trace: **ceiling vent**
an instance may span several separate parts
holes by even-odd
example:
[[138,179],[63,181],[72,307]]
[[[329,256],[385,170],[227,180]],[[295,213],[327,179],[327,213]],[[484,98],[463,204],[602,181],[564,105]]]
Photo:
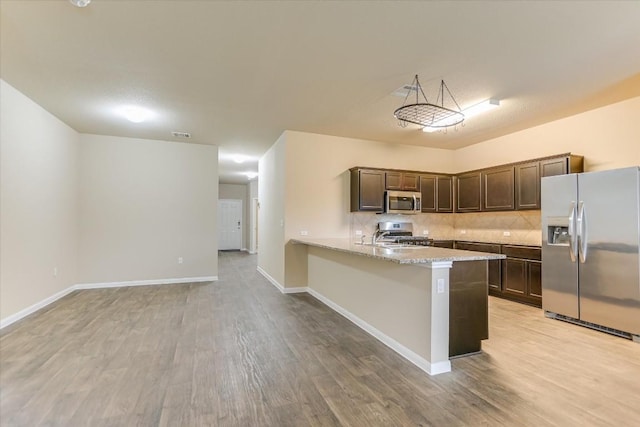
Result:
[[180,138],[191,138],[191,134],[187,132],[182,132],[174,131],[170,133],[175,137]]
[[414,92],[418,89],[416,85],[406,84],[392,92],[392,95],[395,96],[401,97],[405,97],[412,92]]

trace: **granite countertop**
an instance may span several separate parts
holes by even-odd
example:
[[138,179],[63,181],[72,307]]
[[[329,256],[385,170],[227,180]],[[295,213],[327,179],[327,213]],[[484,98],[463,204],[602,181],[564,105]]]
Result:
[[388,248],[361,244],[347,238],[297,238],[290,241],[295,244],[302,244],[339,251],[372,258],[376,258],[401,264],[426,264],[438,262],[474,261],[481,260],[504,259],[505,255],[499,254],[432,247],[415,246],[409,247],[400,247]]

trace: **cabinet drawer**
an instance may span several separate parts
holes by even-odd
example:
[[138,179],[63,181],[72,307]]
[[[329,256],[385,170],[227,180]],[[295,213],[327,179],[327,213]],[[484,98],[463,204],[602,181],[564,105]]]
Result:
[[500,245],[498,244],[479,243],[473,242],[455,242],[456,249],[475,251],[493,253],[500,253]]
[[502,248],[502,253],[508,257],[512,258],[516,258],[541,261],[541,248],[537,247],[525,246],[503,245]]
[[454,241],[450,240],[434,240],[433,243],[433,247],[444,248],[453,249],[454,247]]

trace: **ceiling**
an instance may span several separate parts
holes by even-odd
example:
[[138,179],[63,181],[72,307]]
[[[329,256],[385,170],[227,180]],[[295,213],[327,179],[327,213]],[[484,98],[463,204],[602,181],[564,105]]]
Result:
[[[185,141],[171,135],[172,130],[192,133],[188,142],[220,146],[220,183],[247,183],[244,172],[257,170],[257,160],[286,129],[388,142],[455,149],[640,94],[640,1],[470,2],[442,1],[131,1],[95,0],[87,7],[78,9],[65,0],[0,0],[0,73],[2,78],[79,132],[151,139]],[[392,93],[412,80],[417,73],[427,96],[433,102],[442,78],[462,108],[491,97],[501,99],[501,108],[466,121],[463,127],[443,133],[422,133],[417,126],[399,127],[392,114],[405,100]],[[156,115],[145,123],[129,123],[113,111],[124,104],[143,105]],[[245,163],[234,163],[233,155],[245,155]]]

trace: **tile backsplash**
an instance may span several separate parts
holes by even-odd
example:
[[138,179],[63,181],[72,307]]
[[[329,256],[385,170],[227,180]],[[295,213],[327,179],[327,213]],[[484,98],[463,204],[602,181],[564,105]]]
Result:
[[392,221],[413,222],[414,235],[423,235],[426,229],[429,237],[438,240],[463,240],[485,242],[508,243],[539,246],[541,242],[541,215],[539,210],[531,211],[493,212],[442,214],[393,215],[356,212],[350,214],[350,236],[355,237],[358,230],[368,237],[372,235],[376,228],[377,223],[383,221]]

